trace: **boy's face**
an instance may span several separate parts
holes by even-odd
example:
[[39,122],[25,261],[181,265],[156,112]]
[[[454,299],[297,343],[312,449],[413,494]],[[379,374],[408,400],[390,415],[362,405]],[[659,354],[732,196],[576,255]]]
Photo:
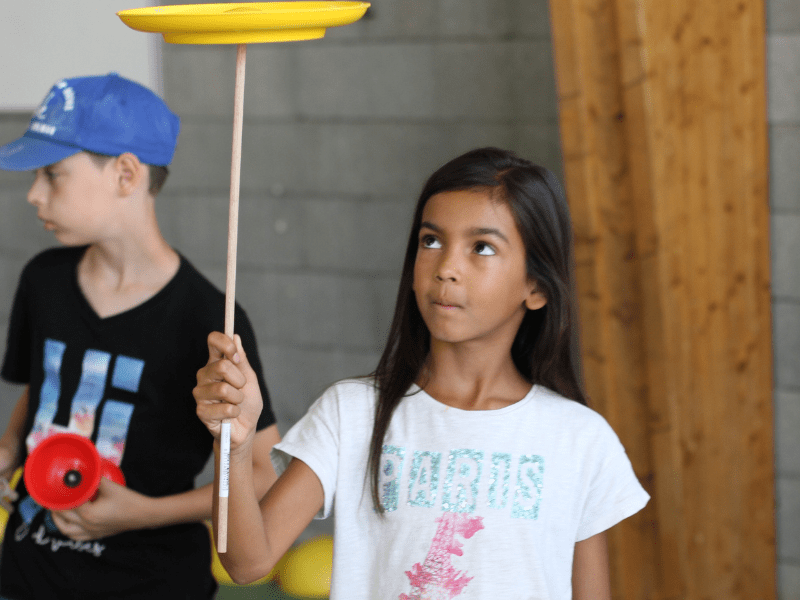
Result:
[[70,246],[96,243],[113,233],[114,217],[113,211],[115,195],[113,160],[102,167],[98,166],[88,154],[80,152],[59,162],[36,170],[34,181],[26,198],[37,210],[37,217],[43,221],[45,229],[52,231],[60,243]]

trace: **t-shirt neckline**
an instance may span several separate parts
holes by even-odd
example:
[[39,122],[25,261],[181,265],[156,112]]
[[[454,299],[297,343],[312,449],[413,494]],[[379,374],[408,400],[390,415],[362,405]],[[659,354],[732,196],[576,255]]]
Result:
[[102,324],[112,323],[133,317],[160,303],[162,298],[168,295],[186,269],[186,261],[183,255],[179,252],[179,268],[170,280],[157,292],[145,301],[122,312],[105,317],[101,317],[92,306],[81,289],[78,280],[78,266],[89,245],[78,249],[75,255],[70,282],[74,293],[83,310],[95,323]]
[[502,408],[483,410],[468,410],[462,409],[448,405],[432,397],[423,389],[414,383],[409,389],[405,396],[410,397],[418,397],[424,402],[434,406],[441,410],[451,411],[455,414],[461,415],[468,418],[471,414],[478,418],[484,418],[488,416],[501,416],[520,409],[532,402],[537,394],[540,387],[538,384],[533,384],[525,396],[520,400]]

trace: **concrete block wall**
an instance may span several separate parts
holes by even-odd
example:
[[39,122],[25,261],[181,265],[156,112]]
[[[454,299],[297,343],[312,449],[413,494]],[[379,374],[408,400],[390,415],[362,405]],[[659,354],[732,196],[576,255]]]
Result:
[[778,565],[778,580],[781,600],[800,600],[800,435],[800,313],[800,181],[800,0],[769,0],[767,44],[768,56],[768,88],[771,165],[772,273],[775,379],[776,467]]
[[[411,212],[423,181],[442,163],[471,148],[489,144],[508,148],[561,173],[556,97],[546,0],[373,0],[369,14],[356,24],[330,30],[322,41],[248,46],[246,79],[237,296],[252,320],[280,428],[284,432],[328,384],[342,377],[370,373],[377,363],[390,323]],[[182,131],[170,178],[158,201],[159,218],[166,238],[220,287],[224,289],[235,55],[234,46],[162,46],[164,97],[182,119]],[[27,258],[54,243],[23,199],[32,177],[27,174],[0,173],[0,234],[0,334],[3,338],[16,280]],[[29,115],[0,114],[0,141],[13,139],[25,129]],[[3,425],[20,390],[0,383],[0,417]],[[199,481],[209,480],[208,468]]]
[[[557,113],[546,1],[510,0],[494,3],[491,11],[484,1],[376,0],[365,19],[347,27],[330,29],[323,40],[298,43],[248,46],[245,98],[239,261],[237,296],[256,326],[266,372],[282,430],[290,425],[325,386],[339,377],[370,372],[377,362],[392,316],[400,264],[414,202],[424,179],[443,162],[472,147],[491,144],[512,148],[560,172]],[[182,117],[183,128],[171,178],[160,202],[161,219],[170,240],[223,287],[235,55],[235,47],[165,46],[163,50],[165,98]]]

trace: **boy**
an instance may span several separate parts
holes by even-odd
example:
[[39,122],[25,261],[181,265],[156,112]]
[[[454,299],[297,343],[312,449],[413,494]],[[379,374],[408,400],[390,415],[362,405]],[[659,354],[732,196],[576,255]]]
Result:
[[[188,598],[213,598],[217,586],[210,572],[210,539],[202,520],[211,517],[212,484],[194,490],[194,478],[203,468],[212,450],[212,438],[197,418],[192,394],[197,370],[207,362],[207,334],[223,327],[224,297],[163,239],[156,220],[154,199],[163,183],[178,140],[179,120],[155,93],[113,73],[58,81],[34,115],[23,137],[0,148],[0,170],[35,170],[28,198],[45,226],[65,247],[43,251],[24,268],[14,300],[2,375],[8,381],[26,384],[0,443],[0,476],[8,478],[40,440],[53,432],[72,431],[93,439],[100,454],[118,464],[127,480],[123,487],[103,478],[97,499],[68,511],[47,511],[34,502],[20,481],[15,509],[7,525],[0,564],[0,598],[16,600],[51,598]],[[257,436],[262,458],[279,438],[272,410],[265,401]],[[236,327],[249,356],[257,356],[255,338],[245,313],[237,306]],[[276,476],[266,460],[253,466],[259,477],[256,492],[263,495]],[[267,390],[259,367],[258,379],[261,390]]]

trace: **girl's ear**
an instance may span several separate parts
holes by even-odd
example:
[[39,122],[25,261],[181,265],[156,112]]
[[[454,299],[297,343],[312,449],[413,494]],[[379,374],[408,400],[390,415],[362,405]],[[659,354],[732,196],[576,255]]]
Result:
[[114,164],[116,171],[116,181],[120,195],[127,196],[137,189],[142,181],[146,171],[146,166],[142,164],[134,154],[130,153],[123,153],[117,157]]
[[537,310],[545,306],[547,302],[547,298],[543,293],[539,291],[535,284],[525,301],[526,308],[530,310]]

